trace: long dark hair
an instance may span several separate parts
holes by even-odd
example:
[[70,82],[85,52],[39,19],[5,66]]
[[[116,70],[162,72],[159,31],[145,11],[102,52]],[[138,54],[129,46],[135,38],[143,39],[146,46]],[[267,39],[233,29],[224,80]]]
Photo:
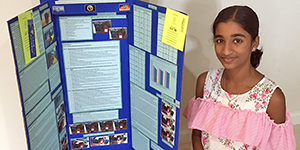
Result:
[[[259,31],[259,22],[258,18],[256,14],[250,7],[246,6],[231,6],[224,9],[220,12],[219,13],[215,20],[213,24],[213,34],[215,35],[216,28],[219,23],[224,22],[233,21],[239,24],[246,31],[251,35],[252,39],[253,42],[258,35]],[[262,53],[263,55],[262,49],[257,49],[251,53],[251,64],[254,68],[258,68],[261,59]]]

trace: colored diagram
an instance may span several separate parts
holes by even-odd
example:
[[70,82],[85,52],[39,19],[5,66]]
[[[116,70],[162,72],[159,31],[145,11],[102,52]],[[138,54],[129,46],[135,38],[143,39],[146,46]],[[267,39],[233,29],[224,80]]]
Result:
[[169,62],[152,55],[150,55],[150,72],[149,76],[150,80],[150,86],[155,89],[175,99],[176,98],[177,80],[176,82],[177,76],[177,66]]

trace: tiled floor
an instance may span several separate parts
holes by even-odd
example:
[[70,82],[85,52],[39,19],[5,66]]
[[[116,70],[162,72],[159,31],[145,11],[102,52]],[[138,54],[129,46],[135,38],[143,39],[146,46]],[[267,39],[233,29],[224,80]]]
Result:
[[[296,150],[300,150],[300,124],[298,125],[294,125],[294,134],[296,138],[297,148]],[[180,143],[179,141],[179,150],[192,150],[192,146],[191,143]]]

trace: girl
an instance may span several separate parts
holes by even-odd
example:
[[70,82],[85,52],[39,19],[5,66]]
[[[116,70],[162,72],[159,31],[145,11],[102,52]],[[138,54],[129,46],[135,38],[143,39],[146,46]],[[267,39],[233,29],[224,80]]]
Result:
[[188,120],[188,126],[192,130],[192,137],[193,149],[198,150],[206,149],[219,150],[223,149],[230,150],[294,150],[296,147],[290,115],[285,104],[285,96],[279,87],[273,82],[255,69],[259,64],[262,51],[257,48],[259,44],[259,38],[258,34],[259,24],[258,18],[255,12],[250,8],[246,6],[232,6],[222,10],[216,18],[213,24],[213,30],[215,50],[217,57],[224,68],[213,70],[200,74],[197,80],[196,91],[196,96],[189,103],[187,107],[184,111],[184,115]]

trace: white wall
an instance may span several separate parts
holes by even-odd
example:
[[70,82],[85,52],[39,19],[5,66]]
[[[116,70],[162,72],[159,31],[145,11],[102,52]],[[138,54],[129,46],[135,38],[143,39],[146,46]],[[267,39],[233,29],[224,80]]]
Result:
[[[290,0],[284,1],[263,0],[265,1],[241,0],[175,0],[148,0],[151,2],[186,12],[190,17],[187,36],[184,70],[182,101],[182,108],[184,108],[189,100],[194,94],[195,81],[198,74],[211,68],[221,67],[215,56],[212,42],[211,25],[217,13],[223,8],[229,5],[236,4],[247,4],[253,8],[259,16],[261,25],[260,35],[261,37],[261,45],[264,49],[264,54],[262,60],[261,65],[258,69],[268,77],[277,82],[281,87],[286,95],[287,105],[293,117],[294,124],[300,124],[300,103],[298,99],[300,96],[300,78],[298,77],[300,73],[300,59],[297,57],[300,56],[300,50],[298,50],[300,30],[299,26],[300,22],[299,18],[300,14],[300,1]],[[8,31],[6,21],[32,7],[38,4],[40,0],[0,0],[0,33],[1,37],[0,46],[0,121],[0,150],[23,150],[27,149],[23,124],[22,113],[16,81],[14,64]],[[189,131],[186,127],[186,120],[182,118],[180,124],[180,142],[183,143],[190,140]]]

